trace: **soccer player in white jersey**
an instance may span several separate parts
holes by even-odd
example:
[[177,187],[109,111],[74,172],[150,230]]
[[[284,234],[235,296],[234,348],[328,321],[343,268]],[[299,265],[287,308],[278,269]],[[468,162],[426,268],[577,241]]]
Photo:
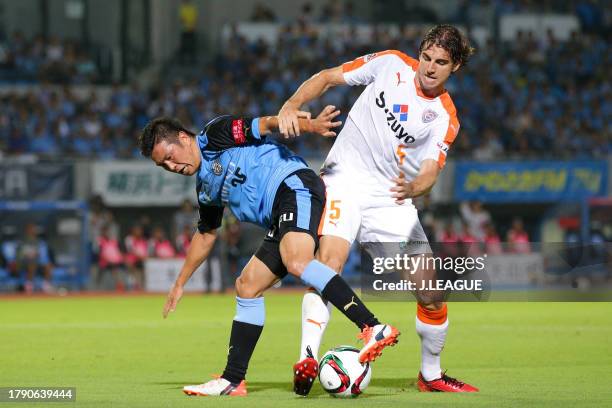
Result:
[[[303,83],[292,97],[287,100],[278,114],[280,131],[287,137],[299,136],[298,117],[310,117],[308,112],[300,111],[302,105],[320,96],[331,87],[342,85],[363,85],[367,86],[352,107],[343,128],[329,153],[322,170],[322,177],[326,186],[326,209],[319,228],[321,238],[318,259],[340,273],[347,259],[352,242],[396,242],[419,243],[428,242],[411,199],[430,192],[445,163],[448,150],[460,128],[454,104],[444,86],[450,75],[466,63],[473,50],[464,36],[452,25],[438,25],[427,33],[420,44],[418,60],[399,51],[391,50],[369,54],[337,67],[323,70]],[[445,302],[425,292],[417,294],[416,330],[421,340],[421,367],[418,377],[418,387],[421,391],[474,392],[479,389],[448,376],[441,370],[440,359],[448,330],[447,307]],[[302,339],[300,360],[294,367],[294,392],[307,396],[316,375],[318,347],[330,316],[325,300],[311,290],[305,294],[302,306]],[[429,245],[417,245],[411,255],[430,254]],[[435,270],[421,270],[416,273],[422,277],[435,276]]]

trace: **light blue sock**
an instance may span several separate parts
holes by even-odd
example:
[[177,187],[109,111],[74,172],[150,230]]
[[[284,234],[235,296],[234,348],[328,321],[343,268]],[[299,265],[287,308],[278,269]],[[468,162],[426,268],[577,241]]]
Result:
[[253,298],[248,299],[239,297],[237,295],[236,300],[237,300],[236,313],[234,320],[259,326],[263,326],[265,321],[265,306],[263,297]]
[[301,276],[301,280],[307,285],[314,287],[320,294],[327,284],[333,277],[337,275],[335,271],[322,263],[316,260],[312,260],[306,267],[303,272]]

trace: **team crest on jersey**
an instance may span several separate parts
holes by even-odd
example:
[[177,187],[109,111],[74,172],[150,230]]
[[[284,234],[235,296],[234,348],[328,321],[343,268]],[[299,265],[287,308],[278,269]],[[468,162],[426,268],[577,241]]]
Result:
[[429,123],[435,120],[438,116],[438,114],[434,111],[430,109],[427,109],[423,111],[422,118],[422,122],[425,123]]
[[366,62],[366,63],[373,59],[377,56],[377,53],[373,53],[369,54],[365,56],[364,57],[364,62]]
[[212,164],[212,170],[214,174],[218,176],[222,174],[223,168],[222,164],[221,163],[218,159],[215,159]]

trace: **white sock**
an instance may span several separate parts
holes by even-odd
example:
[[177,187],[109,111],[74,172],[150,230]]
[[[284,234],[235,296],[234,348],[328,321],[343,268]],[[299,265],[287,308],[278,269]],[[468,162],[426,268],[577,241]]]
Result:
[[328,302],[324,302],[318,293],[310,291],[304,294],[302,305],[302,335],[299,362],[307,357],[307,350],[309,347],[314,357],[318,361],[318,353],[323,334],[330,318],[331,307],[334,307]]
[[430,381],[441,377],[440,355],[443,349],[447,335],[449,322],[448,317],[443,324],[439,325],[428,324],[423,322],[416,316],[416,330],[421,340],[421,373],[425,380]]

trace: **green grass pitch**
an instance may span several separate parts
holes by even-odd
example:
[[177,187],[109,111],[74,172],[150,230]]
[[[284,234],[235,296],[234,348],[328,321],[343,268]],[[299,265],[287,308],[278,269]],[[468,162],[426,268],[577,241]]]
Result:
[[[354,408],[363,406],[426,407],[612,407],[612,303],[453,303],[449,305],[450,331],[442,361],[449,374],[481,387],[480,393],[470,395],[419,393],[414,385],[419,363],[419,344],[414,329],[415,305],[410,303],[370,303],[370,307],[383,320],[398,326],[403,333],[397,346],[389,349],[373,365],[373,379],[365,394],[356,399],[344,400],[330,398],[317,383],[307,400],[292,394],[291,367],[299,353],[301,294],[276,291],[266,297],[267,322],[247,375],[249,396],[245,398],[188,397],[181,392],[181,386],[207,380],[211,374],[223,372],[230,326],[234,311],[234,298],[230,295],[184,297],[175,312],[166,321],[161,318],[164,296],[36,298],[0,299],[0,386],[73,386],[77,388],[77,402],[68,406],[89,407],[267,407],[342,406]],[[335,310],[320,352],[340,344],[357,345],[355,327]],[[2,407],[41,406],[45,404],[0,403]]]

